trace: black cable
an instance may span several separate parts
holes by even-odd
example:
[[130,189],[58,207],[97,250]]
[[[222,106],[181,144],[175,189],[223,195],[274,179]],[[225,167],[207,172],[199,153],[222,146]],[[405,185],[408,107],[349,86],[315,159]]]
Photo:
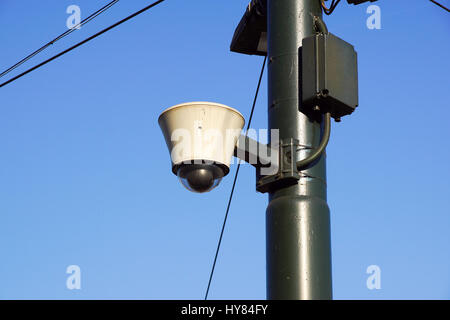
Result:
[[59,40],[65,37],[74,31],[78,28],[86,24],[110,8],[120,0],[114,0],[109,3],[95,12],[79,23],[72,28],[66,31],[57,37],[27,56],[0,74],[0,78],[4,76],[15,69],[35,56]]
[[447,8],[443,5],[433,0],[430,0],[430,1],[444,9],[448,12],[450,12],[450,9]]
[[324,3],[323,0],[320,0],[325,14],[330,15],[331,15],[337,6],[340,2],[340,0],[333,0],[330,6],[330,8],[327,8]]
[[67,53],[86,43],[95,38],[110,30],[131,19],[142,13],[159,4],[166,0],[159,0],[121,20],[93,35],[86,39],[67,49],[50,58],[39,64],[33,67],[5,82],[0,84],[0,88],[14,81],[35,70],[54,60]]
[[[210,275],[206,292],[205,296],[205,300],[207,300],[210,288],[211,283],[215,268],[217,260],[218,255],[220,248],[225,228],[233,195],[241,163],[241,160],[239,160],[234,178],[234,179],[227,206],[225,215],[220,235],[216,251],[215,256]],[[259,78],[257,87],[252,106],[251,111],[249,118],[245,135],[247,137],[250,126],[252,119],[256,103],[260,87],[264,71],[267,58],[267,55],[264,59],[261,72]]]
[[333,5],[335,0],[332,0],[332,2],[330,6],[330,8],[327,8],[324,1],[326,0],[319,0],[323,9],[325,10],[323,11],[327,11],[330,10],[330,9]]
[[[331,7],[328,13],[325,14],[330,15],[333,13],[337,6],[340,2],[342,0],[337,0],[335,4]],[[333,2],[334,4],[334,1]]]

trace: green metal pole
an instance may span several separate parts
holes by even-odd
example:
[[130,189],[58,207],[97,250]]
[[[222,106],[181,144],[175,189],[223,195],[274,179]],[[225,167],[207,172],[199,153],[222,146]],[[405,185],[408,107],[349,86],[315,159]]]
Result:
[[[296,185],[279,189],[269,194],[269,203],[266,213],[267,299],[332,299],[330,225],[330,214],[326,199],[326,163],[324,154],[320,159],[301,172],[302,177]],[[269,129],[279,129],[281,139],[295,138],[299,140],[301,147],[296,155],[297,161],[305,158],[311,151],[301,146],[318,147],[322,132],[321,123],[310,119],[300,111],[301,107],[301,51],[302,39],[314,33],[314,17],[322,14],[319,0],[268,0],[268,55],[269,59],[268,72],[268,111]]]

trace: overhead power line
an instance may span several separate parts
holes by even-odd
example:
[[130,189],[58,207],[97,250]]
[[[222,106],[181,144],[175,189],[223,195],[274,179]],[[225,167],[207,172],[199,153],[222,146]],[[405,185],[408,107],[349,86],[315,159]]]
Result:
[[432,2],[442,8],[448,12],[450,12],[450,9],[447,8],[443,5],[439,3],[434,0],[429,0]]
[[[205,295],[205,300],[207,300],[215,268],[224,232],[229,212],[231,203],[233,196],[240,167],[241,163],[241,160],[239,160],[233,182],[232,187],[228,201],[225,215],[217,247],[209,279],[208,284]],[[267,58],[267,55],[264,59],[257,86],[256,92],[254,98],[246,130],[245,137],[247,137],[254,111],[259,91],[264,71]]]
[[0,88],[16,80],[37,69],[58,58],[71,51],[92,40],[114,28],[131,19],[139,15],[161,3],[166,0],[159,0],[134,13],[93,35],[82,41],[67,49],[48,59],[29,69],[24,72],[1,84],[0,83]]
[[59,40],[67,36],[82,26],[94,19],[101,14],[106,11],[120,0],[114,0],[109,3],[92,14],[70,29],[61,34],[57,37],[27,56],[9,68],[4,71],[0,74],[0,78],[4,76],[12,71],[38,54]]

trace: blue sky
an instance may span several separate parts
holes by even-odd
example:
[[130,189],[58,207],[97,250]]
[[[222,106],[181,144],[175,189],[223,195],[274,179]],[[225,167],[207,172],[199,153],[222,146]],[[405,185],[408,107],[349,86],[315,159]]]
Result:
[[[262,58],[229,53],[229,43],[248,1],[168,0],[163,4],[21,79],[1,89],[0,128],[0,299],[201,299],[204,295],[235,167],[214,192],[200,195],[187,192],[170,171],[170,158],[157,122],[158,115],[167,107],[187,101],[214,101],[234,107],[248,118]],[[355,46],[359,59],[360,105],[354,114],[333,125],[331,140],[327,150],[328,200],[331,212],[334,299],[450,299],[450,171],[448,79],[450,64],[448,59],[450,22],[448,13],[428,1],[380,0],[382,30],[369,30],[366,26],[368,4],[352,7],[342,0],[332,16],[325,18],[330,31]],[[254,170],[247,164],[241,170],[210,294],[210,299],[265,299],[265,211],[268,196],[255,192]],[[83,18],[109,1],[75,0],[2,0],[0,4],[0,36],[3,42],[0,52],[0,68],[5,69],[66,29],[67,6],[80,5]],[[121,1],[106,13],[41,54],[17,72],[38,62],[145,6],[149,0]],[[265,76],[252,125],[256,129],[267,127],[267,85]],[[381,290],[367,290],[366,267],[377,264],[381,269]],[[70,264],[81,267],[81,290],[68,290],[66,269]]]

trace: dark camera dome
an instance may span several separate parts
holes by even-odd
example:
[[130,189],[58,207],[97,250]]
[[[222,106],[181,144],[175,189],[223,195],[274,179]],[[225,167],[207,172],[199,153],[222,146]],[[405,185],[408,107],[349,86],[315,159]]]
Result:
[[210,191],[216,187],[220,182],[224,174],[223,170],[218,166],[214,164],[183,164],[178,168],[177,175],[181,182],[188,190],[199,193],[202,193]]

